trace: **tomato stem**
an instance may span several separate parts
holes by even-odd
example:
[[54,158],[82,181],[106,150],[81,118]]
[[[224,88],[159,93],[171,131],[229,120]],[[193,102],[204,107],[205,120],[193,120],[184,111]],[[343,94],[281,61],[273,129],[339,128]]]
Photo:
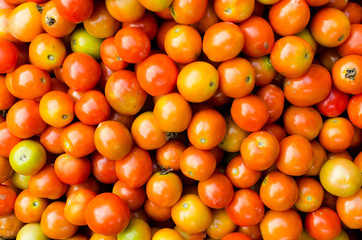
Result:
[[42,13],[44,7],[40,6],[41,5],[36,4],[36,8],[39,13]]
[[160,164],[158,162],[159,167],[161,168],[160,175],[165,175],[173,171],[173,168],[168,167],[166,168]]
[[46,24],[49,26],[51,26],[55,24],[56,22],[56,20],[52,17],[48,17],[47,15],[46,20]]
[[356,68],[348,69],[350,68],[348,68],[345,75],[346,78],[351,80],[355,80],[355,76],[357,75],[357,71]]

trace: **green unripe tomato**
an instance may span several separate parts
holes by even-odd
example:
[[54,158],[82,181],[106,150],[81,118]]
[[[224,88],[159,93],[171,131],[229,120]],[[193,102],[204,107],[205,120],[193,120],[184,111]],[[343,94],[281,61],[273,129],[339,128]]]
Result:
[[143,220],[139,218],[132,218],[130,222],[127,227],[124,231],[117,235],[117,240],[136,240],[140,239],[149,240],[151,239],[151,230],[148,224]]
[[32,175],[39,171],[46,163],[46,152],[43,146],[39,143],[35,141],[31,140],[23,140],[14,146],[9,155],[9,160],[10,164],[14,171],[20,174],[28,176]]
[[19,174],[16,172],[14,172],[11,177],[11,180],[14,185],[19,189],[23,190],[28,188],[29,181],[31,176],[27,176],[25,175]]
[[97,38],[88,33],[83,27],[75,30],[72,34],[70,40],[72,52],[81,52],[89,55],[98,60],[100,59],[100,47],[103,40],[104,39]]

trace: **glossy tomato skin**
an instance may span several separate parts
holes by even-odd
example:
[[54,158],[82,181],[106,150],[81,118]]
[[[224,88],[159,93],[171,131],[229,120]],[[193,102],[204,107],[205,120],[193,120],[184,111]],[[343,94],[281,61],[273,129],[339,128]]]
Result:
[[352,96],[348,103],[347,110],[348,115],[350,120],[354,125],[355,126],[359,128],[362,128],[362,93],[360,93],[360,94]]
[[269,117],[267,106],[265,102],[259,97],[255,95],[249,95],[244,97],[240,98],[234,100],[231,107],[231,114],[232,118],[237,125],[242,129],[250,132],[260,130],[264,126],[267,121]]
[[[360,39],[362,35],[362,24],[352,24],[351,27],[351,31],[350,35],[346,41],[341,45],[337,48],[338,53],[343,57],[349,55],[362,55],[362,45],[358,39]],[[350,2],[354,5],[356,3]],[[362,9],[361,5],[358,7]]]
[[64,151],[68,154],[74,157],[83,157],[95,151],[96,149],[94,141],[94,137],[95,127],[80,122],[76,122],[67,126],[63,131],[61,135],[61,143]]
[[226,170],[226,174],[229,179],[232,183],[234,187],[241,188],[249,188],[256,184],[261,176],[261,171],[256,171],[248,167],[245,162],[239,154],[232,159],[231,160],[227,166]]
[[238,225],[247,226],[258,224],[263,218],[265,210],[264,205],[258,194],[254,191],[250,189],[241,189],[236,191],[233,198],[231,202],[225,209],[227,214],[234,223]]
[[332,84],[332,79],[330,74],[327,69],[321,66],[316,64],[312,64],[305,74],[299,77],[293,78],[287,77],[284,81],[284,85],[283,89],[285,97],[288,101],[294,105],[299,106],[310,106],[318,103],[322,101],[327,97],[331,90]]
[[298,198],[295,204],[295,206],[299,211],[306,212],[311,212],[317,210],[322,204],[322,203],[324,196],[324,190],[321,184],[316,180],[312,178],[308,177],[302,177],[297,180],[298,190]]
[[[138,188],[131,188],[120,180],[118,180],[114,185],[112,190],[112,194],[113,193],[119,196],[127,205],[129,209],[133,212],[137,210],[145,203],[146,197],[146,192],[144,187],[143,186]],[[168,219],[163,219],[166,220]]]
[[336,88],[343,92],[350,94],[358,94],[362,92],[362,71],[361,73],[362,65],[362,56],[356,55],[348,55],[338,60],[333,66],[332,70],[332,74],[333,82]]
[[80,0],[82,1],[74,0],[55,0],[54,3],[61,16],[68,21],[73,23],[77,23],[82,22],[90,17],[92,13],[94,4],[92,0]]
[[[115,235],[123,231],[127,226],[130,220],[130,211],[127,205],[121,198],[116,195],[112,193],[102,193],[93,198],[89,203],[86,209],[85,216],[86,222],[90,228],[92,230],[97,233],[105,235]],[[101,211],[101,214],[98,212]]]
[[138,81],[135,73],[131,71],[127,70],[121,70],[112,74],[107,81],[105,88],[105,95],[110,106],[120,114],[129,116],[138,113],[141,109],[145,102],[147,97],[147,93],[142,88]]
[[4,157],[9,157],[10,152],[13,147],[23,139],[17,137],[10,132],[7,126],[7,122],[5,121],[1,123],[0,124],[0,155]]
[[4,75],[3,77],[2,75],[0,78],[0,110],[6,110],[10,108],[14,103],[15,101],[15,97],[11,94],[7,88]]
[[170,6],[170,11],[173,18],[177,23],[182,24],[193,24],[199,22],[205,14],[208,2],[207,0],[200,0],[196,1],[194,0],[190,1],[186,0],[173,0]]
[[362,183],[362,179],[360,173],[361,172],[357,165],[351,161],[343,158],[336,158],[328,160],[323,164],[319,175],[320,181],[325,190],[332,194],[336,196],[343,197],[349,197],[353,195],[359,191],[361,187]]
[[1,39],[0,42],[0,61],[1,65],[0,69],[0,73],[5,73],[10,72],[14,70],[18,61],[18,59],[19,55],[18,50],[14,44],[7,40]]
[[325,47],[336,47],[342,45],[346,41],[350,34],[350,23],[346,15],[341,11],[335,8],[323,8],[316,13],[311,20],[310,25],[310,29],[313,36],[316,41],[321,45]]
[[95,59],[88,55],[84,53],[77,52],[71,54],[66,57],[63,63],[62,72],[63,77],[66,84],[71,88],[77,91],[85,91],[90,90],[98,84],[101,74],[101,70],[99,65]]
[[310,17],[310,12],[308,4],[303,0],[292,1],[290,0],[281,0],[276,3],[272,5],[269,14],[269,20],[272,27],[275,32],[283,36],[292,35],[296,34],[303,30],[307,25],[309,21]]
[[346,109],[349,102],[349,95],[346,93],[342,92],[333,86],[328,96],[322,101],[317,104],[316,107],[321,115],[328,117],[336,117],[343,113]]
[[[243,48],[244,44],[244,36],[242,31],[236,24],[225,22],[220,22],[213,25],[206,30],[203,40],[203,51],[209,59],[214,62],[221,62],[229,60],[237,56]],[[219,36],[223,36],[222,38]]]
[[338,197],[337,200],[336,204],[336,208],[338,215],[343,223],[348,227],[353,229],[357,229],[361,227],[361,216],[362,206],[361,202],[362,198],[362,190],[360,189],[357,193],[349,197]]
[[68,238],[75,234],[78,228],[79,227],[72,224],[67,221],[64,215],[64,211],[65,203],[60,201],[55,201],[47,206],[43,214],[40,222],[41,226],[41,229],[45,235],[51,238],[59,239]]
[[4,186],[0,185],[0,191],[1,195],[0,202],[0,216],[5,216],[13,212],[14,208],[15,201],[17,197],[17,195],[15,191],[11,188],[7,186]]
[[176,87],[176,83],[178,72],[178,70],[175,64],[171,58],[164,54],[155,54],[150,56],[140,63],[140,64],[137,68],[136,74],[142,88],[148,93],[153,96],[163,95],[170,92]]
[[265,215],[263,219],[260,224],[261,233],[263,237],[263,239],[267,240],[271,240],[275,239],[275,235],[279,237],[277,238],[281,240],[296,239],[299,237],[302,232],[303,226],[301,218],[295,210],[291,209],[286,211],[279,211],[269,210]]
[[67,154],[62,154],[57,157],[54,163],[54,169],[57,176],[61,181],[65,183],[70,185],[74,185],[82,183],[87,180],[91,172],[91,164],[88,158],[76,158],[71,156]]
[[296,203],[298,195],[298,189],[297,185],[295,181],[292,177],[277,171],[275,171],[268,174],[264,179],[261,185],[260,190],[260,197],[264,204],[271,209],[277,211],[285,211],[289,209]]
[[301,38],[296,36],[286,36],[276,41],[271,52],[270,58],[273,66],[275,70],[281,74],[286,77],[293,78],[299,77],[306,73],[312,63],[314,56],[313,50],[308,42]]
[[[113,0],[106,0],[105,2],[108,12],[116,19],[121,22],[130,22],[138,20],[142,17],[145,11],[145,9],[138,0],[121,1]],[[132,11],[129,10],[132,9]]]
[[151,47],[150,40],[145,32],[140,29],[131,27],[126,27],[118,31],[115,36],[115,42],[116,48],[121,58],[125,61],[131,63],[138,63],[145,59],[149,55]]
[[322,207],[317,210],[313,212],[306,215],[305,222],[305,228],[309,235],[315,239],[327,240],[328,239],[333,239],[339,235],[341,231],[341,223],[340,219],[335,211],[329,208]]
[[218,0],[214,1],[214,9],[217,15],[222,21],[227,22],[232,22],[236,23],[241,22],[245,20],[251,16],[255,7],[255,1],[249,0],[245,1],[231,0]]
[[16,103],[9,109],[6,120],[9,131],[14,135],[20,138],[28,138],[41,133],[45,129],[47,125],[41,118],[39,111],[39,103],[34,100],[21,100]]

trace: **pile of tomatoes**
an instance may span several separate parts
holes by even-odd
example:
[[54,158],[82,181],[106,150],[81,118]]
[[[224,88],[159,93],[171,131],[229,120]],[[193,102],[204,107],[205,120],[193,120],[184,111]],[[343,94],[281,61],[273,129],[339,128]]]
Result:
[[362,9],[360,0],[64,0],[0,0],[0,239],[35,240],[59,239],[78,240],[261,240],[345,240],[361,239],[362,222]]

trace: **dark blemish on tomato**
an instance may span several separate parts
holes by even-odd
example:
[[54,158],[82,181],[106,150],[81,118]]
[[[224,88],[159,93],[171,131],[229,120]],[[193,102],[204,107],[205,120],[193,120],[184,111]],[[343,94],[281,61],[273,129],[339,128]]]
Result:
[[56,22],[56,20],[52,17],[48,17],[47,15],[46,20],[46,24],[49,26],[51,26],[55,24]]
[[36,8],[39,13],[42,13],[44,7],[40,6],[41,5],[36,4]]
[[346,71],[345,77],[348,79],[353,81],[354,79],[355,81],[355,76],[357,75],[357,71],[356,68],[351,68],[353,69],[348,68]]
[[46,79],[45,78],[41,78],[41,83],[46,83]]
[[62,117],[62,119],[66,119],[68,116],[69,115],[63,114]]
[[338,41],[342,41],[344,38],[343,34],[342,37],[341,35],[338,39]]
[[246,83],[249,83],[251,79],[251,77],[249,76],[247,76],[246,81]]
[[209,84],[210,87],[213,87],[215,84],[212,80]]
[[265,42],[264,44],[264,48],[267,49],[269,46],[268,42]]

